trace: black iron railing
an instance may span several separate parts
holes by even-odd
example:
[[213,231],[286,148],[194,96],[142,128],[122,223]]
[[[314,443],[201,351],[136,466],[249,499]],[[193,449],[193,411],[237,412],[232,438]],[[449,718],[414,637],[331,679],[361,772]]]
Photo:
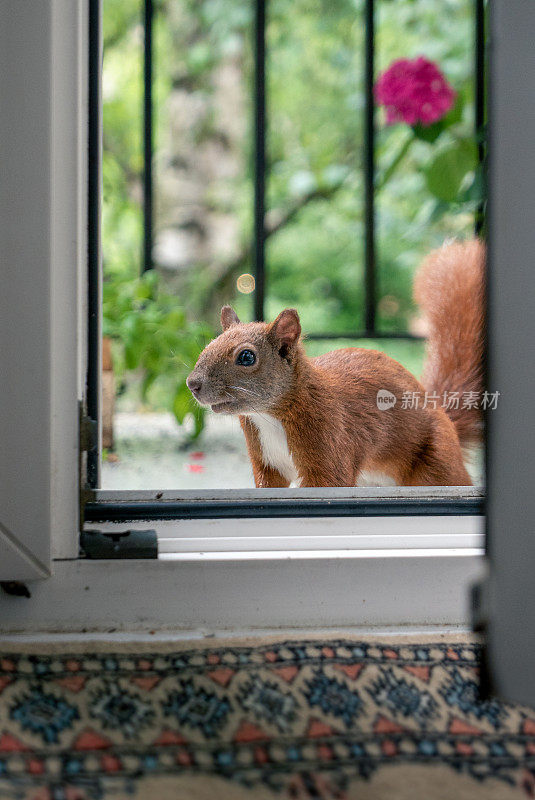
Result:
[[153,237],[153,94],[153,23],[154,11],[153,0],[144,0],[143,20],[144,24],[143,93],[143,164],[143,253],[142,268],[143,272],[150,270],[153,265],[152,257]]
[[364,120],[364,266],[365,333],[369,337],[376,336],[376,271],[375,210],[375,120],[374,85],[375,63],[375,0],[366,0],[365,7],[364,85],[365,89]]
[[[374,83],[375,77],[375,26],[376,0],[364,0],[364,89],[365,93],[364,114],[363,166],[364,178],[364,330],[336,334],[329,332],[307,333],[308,339],[374,338],[417,339],[422,338],[408,332],[381,332],[376,327],[377,294],[376,220],[375,205],[376,184]],[[266,268],[265,245],[266,241],[265,228],[267,169],[266,148],[266,133],[268,118],[266,107],[266,16],[268,0],[252,0],[255,4],[253,39],[254,49],[254,220],[252,269],[255,281],[253,314],[256,320],[263,320],[268,272]],[[154,8],[153,0],[143,0],[143,16],[145,28],[144,48],[144,219],[143,272],[152,267],[153,220],[152,215],[153,180],[152,173],[153,139],[152,115],[153,63],[153,41],[152,36]],[[484,121],[485,75],[485,29],[484,0],[474,0],[474,64],[475,128],[478,145],[478,157],[482,164],[484,157],[484,146],[481,136]],[[476,211],[475,228],[478,233],[482,226],[483,212],[481,207]]]
[[[474,118],[478,157],[478,164],[482,166],[486,158],[485,139],[483,130],[486,117],[485,101],[486,97],[486,38],[485,15],[485,0],[475,0],[475,113]],[[475,234],[480,234],[484,226],[484,201],[481,201],[476,211],[475,218]]]
[[[89,42],[88,65],[88,201],[87,216],[88,304],[86,402],[86,407],[83,411],[89,419],[96,423],[100,417],[101,327],[100,323],[101,267],[100,239],[101,223],[101,60],[101,10],[99,0],[89,0],[88,38]],[[100,465],[100,454],[97,446],[87,450],[86,479],[88,486],[95,487],[99,485]]]
[[265,284],[266,279],[265,258],[266,164],[266,4],[267,0],[256,0],[254,28],[254,182],[254,221],[253,272],[255,279],[254,306],[254,318],[258,321],[264,320]]

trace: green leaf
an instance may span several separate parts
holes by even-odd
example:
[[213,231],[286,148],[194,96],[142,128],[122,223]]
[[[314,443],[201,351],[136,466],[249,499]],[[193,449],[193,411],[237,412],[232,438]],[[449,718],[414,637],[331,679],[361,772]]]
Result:
[[434,123],[428,126],[424,126],[420,123],[412,127],[415,137],[432,144],[440,135],[444,131],[461,120],[464,104],[464,98],[462,94],[458,93],[455,103],[451,110],[441,119]]
[[141,387],[141,400],[145,403],[147,399],[147,395],[151,387],[155,381],[158,377],[158,373],[152,372],[148,372],[143,379]]
[[174,414],[179,424],[183,424],[186,415],[193,411],[193,399],[189,390],[185,384],[180,384],[177,388],[173,401],[172,408]]
[[194,430],[192,435],[192,439],[196,439],[200,434],[204,428],[205,422],[205,416],[206,412],[205,409],[199,406],[195,406],[193,411],[194,423]]
[[146,300],[150,299],[152,292],[152,288],[145,282],[139,282],[136,287],[135,292],[135,298],[138,300]]
[[183,424],[187,416],[192,415],[194,423],[194,429],[191,435],[192,440],[197,438],[204,428],[206,410],[195,403],[185,383],[180,383],[176,390],[173,402],[173,412],[179,424]]
[[441,201],[448,202],[453,202],[457,200],[463,183],[467,174],[476,168],[476,149],[474,143],[469,140],[459,140],[454,144],[439,151],[425,171],[427,186],[430,192]]
[[429,143],[433,143],[443,131],[445,128],[441,119],[439,121],[428,126],[423,126],[420,122],[412,127],[415,137]]
[[125,362],[127,369],[132,370],[136,369],[139,365],[141,353],[140,352],[139,347],[137,347],[135,343],[128,343],[125,346],[124,354],[125,352]]

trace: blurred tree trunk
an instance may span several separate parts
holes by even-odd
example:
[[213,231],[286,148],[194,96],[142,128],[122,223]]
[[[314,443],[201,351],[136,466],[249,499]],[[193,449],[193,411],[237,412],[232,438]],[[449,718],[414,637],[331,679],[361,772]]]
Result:
[[244,81],[243,41],[237,38],[235,49],[227,55],[213,54],[214,63],[194,74],[187,55],[206,48],[206,31],[193,9],[185,4],[166,4],[166,22],[172,31],[173,45],[169,70],[172,77],[172,89],[165,101],[160,123],[158,155],[155,164],[155,225],[154,262],[172,291],[185,299],[192,315],[207,320],[214,317],[213,307],[207,308],[208,293],[222,266],[237,259],[242,249],[239,202],[241,187],[246,174],[249,149],[247,142],[249,116]]

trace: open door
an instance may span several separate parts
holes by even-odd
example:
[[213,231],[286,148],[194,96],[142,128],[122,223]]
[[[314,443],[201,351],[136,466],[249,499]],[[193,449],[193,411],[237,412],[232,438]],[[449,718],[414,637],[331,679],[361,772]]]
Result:
[[71,558],[78,553],[78,402],[82,388],[78,323],[82,265],[85,261],[83,199],[87,190],[86,94],[80,92],[88,58],[84,35],[87,13],[84,0],[49,0],[33,3],[4,0],[0,5],[0,165],[0,256],[2,283],[0,306],[0,581],[29,580],[49,575],[52,555]]
[[491,67],[490,220],[489,365],[488,374],[490,391],[500,391],[497,410],[488,412],[488,542],[489,577],[482,593],[482,614],[488,636],[488,665],[492,689],[507,700],[535,705],[535,285],[535,5],[529,0],[495,0],[491,7]]
[[53,253],[51,234],[51,71],[45,67],[51,57],[51,3],[23,4],[8,2],[1,5],[0,18],[2,67],[0,71],[2,113],[0,117],[0,160],[2,167],[0,217],[2,276],[2,290],[0,294],[0,373],[2,377],[0,427],[0,580],[41,578],[47,574],[50,558],[50,451],[49,434],[51,410],[50,393],[51,372],[50,263]]

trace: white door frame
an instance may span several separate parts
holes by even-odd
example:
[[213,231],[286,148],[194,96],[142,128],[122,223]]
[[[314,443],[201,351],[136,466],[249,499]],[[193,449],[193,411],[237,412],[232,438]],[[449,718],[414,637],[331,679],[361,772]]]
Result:
[[[87,87],[88,35],[88,0],[42,0],[38,3],[4,0],[0,7],[1,55],[0,87],[3,94],[1,118],[2,162],[10,166],[2,180],[3,204],[0,219],[2,253],[8,260],[5,294],[0,295],[2,325],[1,374],[11,376],[3,401],[10,412],[0,420],[0,483],[2,494],[0,509],[0,580],[42,578],[53,568],[52,578],[31,584],[31,599],[0,596],[0,616],[2,631],[145,629],[159,628],[208,629],[311,626],[461,624],[468,621],[468,586],[480,574],[481,550],[477,526],[482,518],[472,519],[473,530],[466,529],[469,520],[427,518],[428,524],[384,517],[381,522],[329,518],[324,524],[326,536],[316,536],[311,550],[305,550],[296,539],[318,531],[317,520],[253,519],[236,523],[233,519],[188,524],[178,521],[164,537],[170,545],[159,561],[78,561],[79,503],[78,405],[83,395],[86,365]],[[266,535],[285,539],[281,550],[262,550]],[[371,526],[381,525],[381,542],[370,548]],[[199,552],[185,552],[186,541],[200,535]],[[251,544],[232,547],[247,526]]]
[[0,162],[2,166],[0,217],[0,234],[3,282],[0,297],[0,373],[2,377],[2,409],[0,420],[0,580],[43,578],[50,574],[52,556],[74,557],[77,548],[78,510],[78,401],[82,396],[84,353],[82,287],[85,267],[86,147],[87,8],[85,0],[43,0],[38,3],[3,0],[0,9],[0,94]]

